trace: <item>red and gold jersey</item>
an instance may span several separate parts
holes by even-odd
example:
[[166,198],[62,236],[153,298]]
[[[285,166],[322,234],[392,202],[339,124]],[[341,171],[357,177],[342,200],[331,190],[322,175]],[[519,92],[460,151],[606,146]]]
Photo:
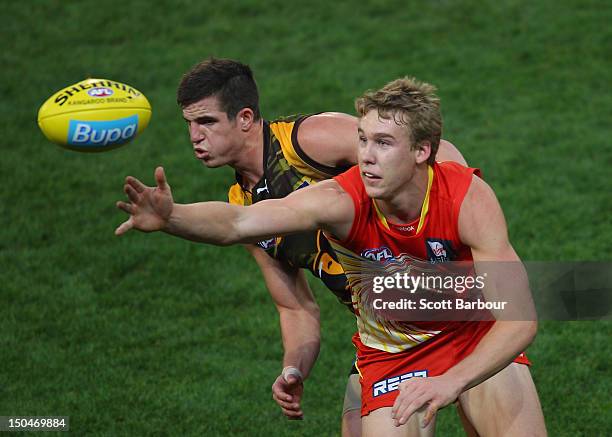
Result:
[[472,261],[470,248],[460,241],[458,226],[459,210],[475,173],[479,170],[465,167],[453,162],[436,163],[428,169],[428,186],[419,218],[408,224],[391,224],[379,210],[374,200],[368,196],[362,181],[359,168],[355,167],[334,178],[352,198],[355,209],[355,217],[349,236],[343,241],[329,239],[345,271],[351,290],[354,309],[358,316],[358,325],[361,342],[369,347],[393,353],[409,349],[426,341],[443,331],[456,328],[458,323],[475,323],[471,322],[410,322],[385,320],[373,312],[371,306],[363,304],[370,298],[366,294],[372,291],[364,284],[368,269],[380,271],[381,267],[387,272],[399,266],[424,265],[454,261]]

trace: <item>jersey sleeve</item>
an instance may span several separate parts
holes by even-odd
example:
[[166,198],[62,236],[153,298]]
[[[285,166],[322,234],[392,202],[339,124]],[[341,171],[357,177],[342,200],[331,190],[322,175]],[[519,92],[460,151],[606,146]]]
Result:
[[270,123],[270,129],[279,142],[284,156],[288,163],[304,175],[316,180],[321,180],[330,178],[339,174],[347,170],[347,167],[332,167],[324,165],[316,161],[306,154],[299,143],[298,138],[298,131],[303,121],[316,114],[310,114],[306,115],[296,115],[276,120]]

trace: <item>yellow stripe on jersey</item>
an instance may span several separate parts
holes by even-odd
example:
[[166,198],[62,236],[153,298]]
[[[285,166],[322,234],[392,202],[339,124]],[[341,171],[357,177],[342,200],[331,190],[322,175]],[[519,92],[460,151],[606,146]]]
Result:
[[329,178],[330,176],[323,173],[312,167],[303,161],[298,155],[294,148],[292,140],[292,134],[295,122],[276,122],[270,124],[270,128],[274,135],[279,141],[283,154],[289,164],[297,169],[303,175],[318,181]]
[[[419,233],[425,221],[429,206],[430,192],[432,186],[434,175],[433,168],[430,166],[428,166],[428,183],[425,197],[421,208],[421,212],[419,222],[416,233]],[[372,198],[373,205],[378,218],[385,228],[389,230],[390,228],[386,219],[384,215],[380,210],[375,200]]]
[[358,366],[357,361],[357,359],[354,364],[355,367],[361,379],[363,379],[363,376]]
[[428,166],[428,182],[426,194],[423,204],[420,218],[416,233],[419,233],[425,221],[425,218],[427,214],[429,206],[430,193],[431,189],[433,183],[434,175],[433,167]]
[[251,193],[244,191],[240,185],[237,183],[230,187],[228,194],[229,203],[236,205],[243,205],[247,206],[252,204],[252,200]]

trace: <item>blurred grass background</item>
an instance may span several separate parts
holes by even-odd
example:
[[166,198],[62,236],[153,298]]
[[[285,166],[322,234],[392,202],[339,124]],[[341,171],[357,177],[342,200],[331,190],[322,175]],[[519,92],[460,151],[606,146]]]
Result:
[[[174,99],[181,74],[206,56],[229,57],[251,64],[259,84],[263,115],[269,119],[288,114],[332,110],[353,113],[353,98],[401,75],[413,75],[438,86],[445,120],[444,137],[459,146],[470,163],[482,168],[505,210],[514,247],[524,260],[611,260],[612,233],[610,124],[612,109],[609,87],[612,8],[601,1],[374,1],[356,2],[216,1],[29,1],[2,1],[0,129],[2,133],[0,243],[0,415],[70,415],[72,431],[78,435],[338,435],[344,384],[354,353],[349,339],[355,327],[351,317],[320,284],[312,283],[322,310],[322,351],[305,391],[305,422],[286,421],[271,398],[270,386],[279,372],[282,352],[275,310],[254,263],[241,248],[211,248],[160,235],[131,234],[119,239],[113,236],[114,227],[125,218],[113,205],[121,197],[124,175],[133,174],[152,184],[154,166],[164,165],[177,202],[225,199],[233,174],[230,169],[207,170],[193,158],[186,129]],[[610,363],[612,355],[610,322],[544,322],[529,354],[551,436],[601,436],[612,434]],[[89,155],[67,151],[47,142],[36,126],[37,108],[55,91],[87,77],[111,78],[137,87],[150,99],[154,114],[149,128],[130,145],[108,153]],[[438,436],[462,435],[453,410],[440,413]]]

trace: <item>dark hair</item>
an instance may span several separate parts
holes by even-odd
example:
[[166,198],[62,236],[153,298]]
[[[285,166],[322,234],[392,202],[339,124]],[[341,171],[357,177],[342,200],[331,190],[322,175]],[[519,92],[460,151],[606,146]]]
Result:
[[213,96],[217,97],[222,110],[227,113],[228,118],[232,120],[236,117],[237,113],[244,108],[250,108],[254,113],[255,120],[259,120],[260,116],[258,90],[250,67],[237,61],[229,59],[219,59],[211,57],[197,64],[189,71],[183,75],[177,91],[177,103],[184,108],[206,97]]

